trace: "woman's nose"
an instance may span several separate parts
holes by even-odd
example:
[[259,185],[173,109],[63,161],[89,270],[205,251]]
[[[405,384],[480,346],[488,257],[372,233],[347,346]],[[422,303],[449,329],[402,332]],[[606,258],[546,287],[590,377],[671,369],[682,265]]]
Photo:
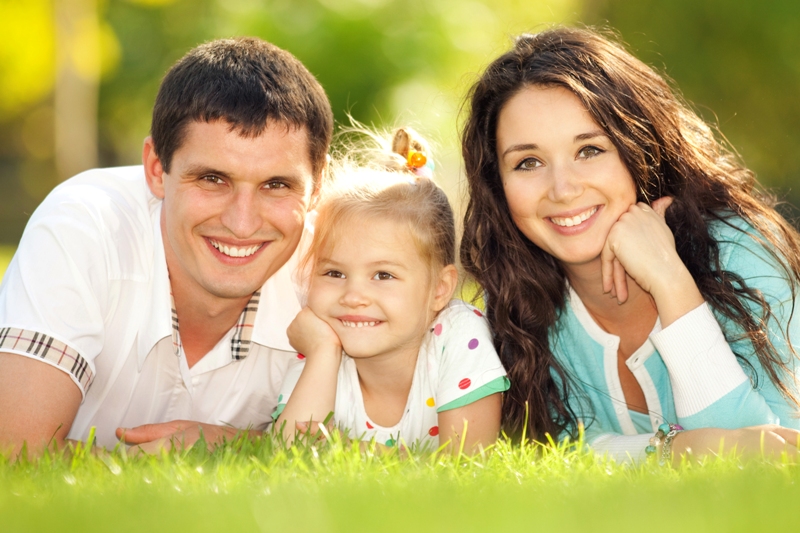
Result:
[[549,192],[549,199],[554,202],[563,203],[567,203],[582,194],[583,188],[582,182],[578,173],[567,164],[552,166],[550,172],[551,185]]

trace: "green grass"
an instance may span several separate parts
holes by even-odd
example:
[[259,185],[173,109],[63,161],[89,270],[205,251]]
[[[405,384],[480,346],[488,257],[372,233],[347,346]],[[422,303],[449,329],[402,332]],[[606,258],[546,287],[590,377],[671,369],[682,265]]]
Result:
[[8,245],[4,245],[0,244],[0,280],[2,280],[4,273],[10,262],[15,250],[15,247]]
[[[619,465],[567,447],[549,451],[532,445],[513,447],[501,441],[492,452],[474,458],[411,454],[403,459],[394,453],[364,452],[335,440],[319,448],[299,446],[286,451],[268,436],[255,444],[241,439],[210,452],[199,446],[184,452],[169,452],[157,457],[129,457],[121,450],[99,457],[78,449],[75,453],[47,455],[35,461],[12,461],[0,454],[0,532],[56,531],[71,532],[105,531],[145,533],[185,531],[197,532],[310,531],[314,533],[363,531],[394,532],[507,531],[511,532],[622,531],[657,533],[682,531],[795,531],[800,523],[800,466],[759,460],[743,463],[732,457],[714,458],[673,469],[649,463],[636,466]],[[0,277],[14,249],[0,246]]]
[[184,452],[170,452],[158,457],[128,457],[118,451],[102,459],[79,451],[72,457],[48,457],[32,462],[0,461],[0,531],[106,531],[123,532],[188,531],[375,531],[384,532],[509,531],[633,531],[637,532],[795,530],[800,520],[800,471],[797,466],[777,462],[753,461],[742,464],[734,458],[717,458],[672,469],[649,463],[633,467],[614,464],[585,453],[563,448],[544,452],[536,446],[513,447],[501,442],[493,452],[474,458],[455,458],[443,455],[413,455],[404,459],[393,453],[363,452],[335,440],[326,446],[283,450],[268,437],[257,443],[238,441],[209,453],[200,447]]

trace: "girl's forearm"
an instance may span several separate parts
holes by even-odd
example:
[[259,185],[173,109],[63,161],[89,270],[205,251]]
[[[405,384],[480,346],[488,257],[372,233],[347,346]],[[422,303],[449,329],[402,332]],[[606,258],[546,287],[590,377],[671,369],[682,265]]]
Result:
[[329,353],[307,354],[306,365],[286,405],[277,422],[277,427],[281,429],[288,445],[293,442],[296,432],[296,423],[323,422],[334,409],[338,374],[341,358],[341,348],[333,346],[324,350]]

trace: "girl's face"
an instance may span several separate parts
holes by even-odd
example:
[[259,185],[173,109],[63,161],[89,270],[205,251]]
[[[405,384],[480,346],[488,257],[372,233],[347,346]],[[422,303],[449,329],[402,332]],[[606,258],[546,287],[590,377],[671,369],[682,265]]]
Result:
[[572,92],[562,87],[534,87],[524,88],[508,101],[499,114],[497,129],[497,154],[504,191],[514,222],[527,238],[568,267],[598,260],[611,227],[636,200],[635,185],[615,146]]
[[436,284],[431,282],[431,269],[423,260],[406,227],[391,220],[370,219],[366,221],[349,221],[337,228],[339,238],[320,251],[312,274],[308,305],[314,313],[329,324],[338,335],[347,354],[355,358],[386,356],[416,357],[423,338],[437,312],[442,309],[450,297],[438,298]]

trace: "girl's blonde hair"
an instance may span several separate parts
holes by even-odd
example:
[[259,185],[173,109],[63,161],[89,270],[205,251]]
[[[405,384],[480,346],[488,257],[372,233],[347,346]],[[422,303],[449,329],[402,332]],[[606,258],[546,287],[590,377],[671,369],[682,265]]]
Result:
[[303,264],[314,264],[320,252],[338,240],[345,225],[355,220],[366,226],[372,220],[392,220],[407,227],[422,259],[429,267],[432,276],[443,267],[455,263],[455,228],[453,211],[445,193],[429,176],[421,175],[420,169],[430,170],[430,166],[413,166],[430,160],[430,151],[426,142],[410,128],[399,128],[386,138],[363,131],[378,145],[378,149],[349,149],[347,155],[331,162],[329,179],[318,201],[314,235]]

